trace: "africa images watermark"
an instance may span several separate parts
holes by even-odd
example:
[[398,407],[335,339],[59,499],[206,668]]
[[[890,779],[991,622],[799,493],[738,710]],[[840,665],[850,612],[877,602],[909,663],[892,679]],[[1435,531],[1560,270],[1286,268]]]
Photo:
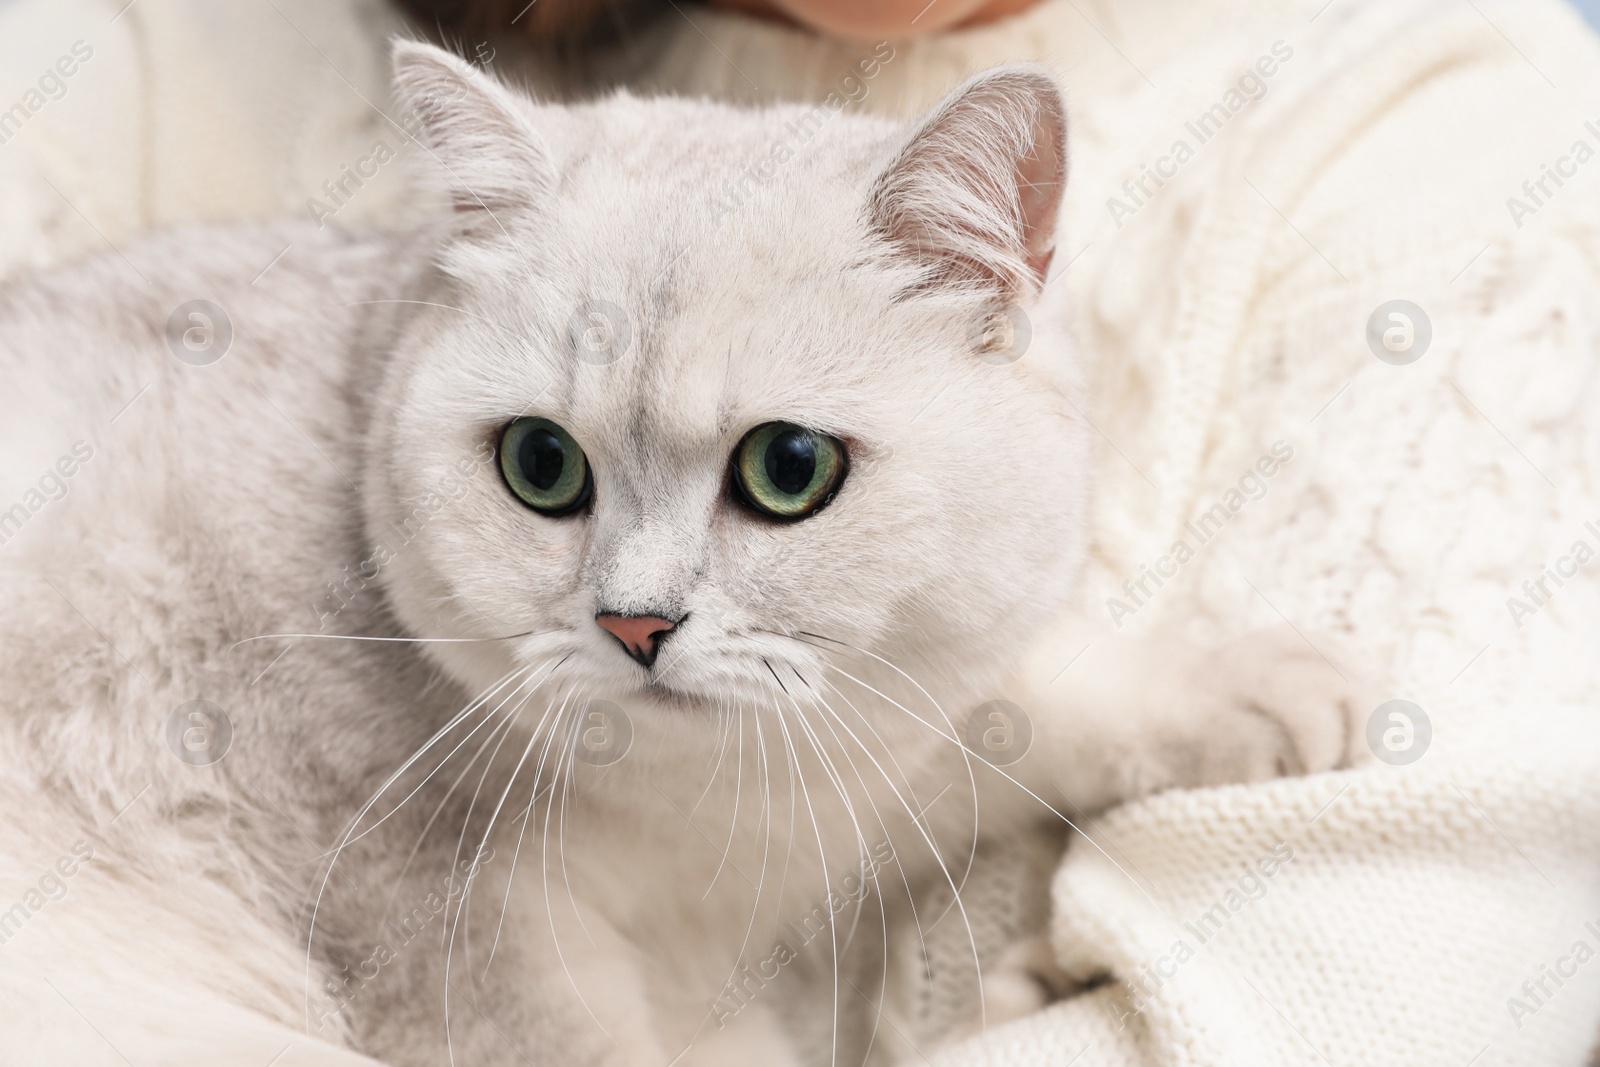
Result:
[[481,468],[495,462],[495,447],[485,441],[469,456],[458,459],[446,475],[399,524],[389,523],[395,535],[393,539],[375,541],[368,556],[354,565],[345,564],[338,577],[325,581],[325,593],[309,605],[317,618],[319,631],[357,599],[382,571],[419,533],[451,503],[466,495],[471,480]]
[[[375,140],[367,152],[351,163],[342,164],[338,174],[322,182],[321,191],[326,199],[308,198],[306,207],[319,228],[326,226],[326,220],[338,214],[370,180],[374,180],[384,166],[399,157],[401,150],[412,143],[423,141],[423,127],[429,110],[440,108],[445,102],[463,99],[467,92],[466,84],[458,81],[448,93],[434,91],[424,95],[410,111],[398,120],[390,120],[391,130]],[[476,61],[487,70],[495,55],[493,49],[480,43],[475,52]]]
[[375,942],[367,956],[356,964],[343,966],[340,975],[326,980],[317,1021],[318,1030],[340,1015],[379,974],[382,969],[397,959],[401,951],[419,936],[453,904],[460,902],[477,873],[494,859],[494,850],[490,846],[480,855],[460,860],[455,869],[445,874],[437,887],[426,893],[421,902],[407,913],[385,923],[385,938]]
[[733,178],[724,182],[716,197],[716,212],[718,221],[742,208],[761,188],[771,183],[781,171],[816,134],[848,104],[860,103],[869,91],[868,83],[878,75],[883,67],[895,58],[895,49],[886,40],[875,43],[871,56],[861,60],[840,81],[840,88],[830,91],[821,102],[783,127],[783,135],[772,143],[762,157],[745,165]]
[[[1553,964],[1542,965],[1539,974],[1521,984],[1521,995],[1507,998],[1506,1006],[1511,1019],[1519,1030],[1523,1028],[1525,1018],[1537,1014],[1569,980],[1576,976],[1580,967],[1596,956],[1596,950],[1585,938],[1577,939],[1566,954],[1556,959]],[[1600,923],[1590,919],[1584,926],[1584,932],[1600,945]]]
[[1217,501],[1186,524],[1185,529],[1196,541],[1192,548],[1187,538],[1178,540],[1168,552],[1149,564],[1142,565],[1140,575],[1123,581],[1122,590],[1128,600],[1115,597],[1107,598],[1106,607],[1112,621],[1119,630],[1126,620],[1147,605],[1166,580],[1176,577],[1181,567],[1195,558],[1199,548],[1205,546],[1250,502],[1262,499],[1268,493],[1268,482],[1294,455],[1293,448],[1280,439],[1240,476],[1236,488],[1228,488]]
[[1198,148],[1220,134],[1230,119],[1267,95],[1269,81],[1294,55],[1294,49],[1281,39],[1273,42],[1268,53],[1262,54],[1214,104],[1183,124],[1187,137],[1176,138],[1168,152],[1155,160],[1153,164],[1141,164],[1139,176],[1123,181],[1122,189],[1126,200],[1113,195],[1105,202],[1111,218],[1118,228],[1151,201],[1165,184],[1177,176],[1181,167],[1197,156]]
[[[1568,153],[1557,158],[1553,164],[1542,164],[1540,174],[1524,182],[1521,189],[1522,196],[1507,197],[1506,205],[1512,220],[1518,229],[1523,227],[1527,218],[1535,215],[1553,199],[1566,183],[1577,176],[1580,168],[1596,156],[1597,150],[1587,139],[1579,138],[1570,147]],[[1600,121],[1592,120],[1585,123],[1584,130],[1600,144]]]
[[1183,923],[1183,930],[1195,940],[1192,946],[1186,937],[1179,937],[1165,954],[1141,966],[1136,976],[1120,981],[1124,998],[1115,998],[1105,1002],[1118,1030],[1122,1029],[1128,1017],[1142,1012],[1153,1004],[1167,983],[1178,975],[1180,967],[1197,955],[1197,948],[1211,941],[1231,922],[1232,918],[1265,897],[1270,889],[1270,880],[1296,858],[1293,844],[1280,840],[1251,864],[1243,864],[1244,872],[1214,904],[1194,918]]
[[[1524,581],[1522,589],[1525,599],[1513,596],[1507,598],[1507,608],[1514,625],[1520,629],[1525,618],[1539,612],[1568,581],[1578,576],[1579,569],[1596,558],[1596,550],[1587,539],[1581,538],[1573,543],[1568,553],[1557,558],[1553,564],[1543,567],[1537,577]],[[1591,521],[1585,523],[1584,530],[1600,543],[1600,526]]]
[[49,102],[61,100],[68,92],[68,82],[94,55],[94,49],[81,39],[71,45],[68,53],[61,56],[39,76],[35,87],[27,88],[18,100],[0,112],[0,146],[8,143],[35,114],[39,113]]
[[708,1006],[719,1030],[749,1005],[757,994],[779,975],[783,967],[797,958],[801,950],[832,928],[835,917],[851,904],[860,904],[882,868],[894,858],[893,847],[886,841],[880,841],[861,862],[859,869],[841,879],[839,889],[830,889],[827,900],[816,904],[802,916],[788,924],[789,937],[778,937],[767,955],[753,965],[745,964],[730,978],[717,997],[709,1001]]
[[82,839],[73,844],[69,853],[62,856],[38,878],[36,884],[29,887],[11,907],[0,913],[0,946],[4,945],[18,934],[34,915],[51,903],[64,899],[70,890],[68,884],[94,856],[94,847]]
[[69,481],[95,454],[93,445],[80,439],[72,445],[68,453],[61,456],[42,474],[35,485],[24,492],[19,502],[0,512],[0,546],[12,540],[33,517],[49,504],[66,498],[70,491]]

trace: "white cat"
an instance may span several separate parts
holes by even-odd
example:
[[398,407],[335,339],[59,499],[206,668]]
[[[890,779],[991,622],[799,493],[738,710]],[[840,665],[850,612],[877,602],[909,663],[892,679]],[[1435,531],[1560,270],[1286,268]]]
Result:
[[[56,275],[0,288],[3,702],[0,714],[0,1061],[7,1064],[588,1064],[887,1063],[923,1050],[905,1015],[919,971],[917,934],[938,920],[915,905],[964,885],[1068,803],[1097,808],[1155,790],[1327,768],[1345,760],[1355,694],[1296,637],[1250,635],[1217,655],[1173,640],[1098,640],[1079,662],[1066,618],[1084,545],[1091,456],[1060,287],[1044,287],[1065,171],[1064,106],[1047,75],[1005,67],[970,80],[913,128],[820,109],[737,110],[700,102],[616,97],[574,108],[537,106],[438,50],[407,43],[396,48],[397,83],[451,184],[451,212],[428,234],[352,237],[304,226],[178,232]],[[990,981],[989,1022],[1039,1001],[1022,963]],[[751,158],[768,162],[735,203],[716,191]],[[1031,323],[1027,353],[1010,359],[1004,318]]]

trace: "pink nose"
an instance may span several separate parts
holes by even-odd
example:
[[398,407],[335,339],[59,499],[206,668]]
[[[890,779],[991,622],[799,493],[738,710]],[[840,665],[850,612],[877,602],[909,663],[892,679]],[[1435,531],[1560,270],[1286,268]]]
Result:
[[656,616],[629,616],[605,613],[597,615],[595,621],[602,628],[613,635],[633,658],[646,668],[652,666],[660,644],[659,635],[663,635],[675,628],[676,622]]

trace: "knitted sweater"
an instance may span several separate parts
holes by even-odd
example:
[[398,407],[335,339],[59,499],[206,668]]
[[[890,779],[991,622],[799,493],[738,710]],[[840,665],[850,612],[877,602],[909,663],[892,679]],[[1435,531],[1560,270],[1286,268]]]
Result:
[[[1068,87],[1072,168],[1052,284],[1069,288],[1092,377],[1100,454],[1097,540],[1085,605],[1113,627],[1181,619],[1209,637],[1281,622],[1336,634],[1423,715],[1377,716],[1373,761],[1356,771],[1246,787],[1169,794],[1116,810],[1092,829],[1103,849],[1072,847],[1054,882],[1053,944],[1068,972],[1107,984],[939,1054],[940,1067],[986,1064],[1582,1064],[1600,1019],[1600,856],[1600,563],[1596,377],[1600,327],[1600,44],[1569,9],[1556,3],[1051,1],[991,27],[902,44],[863,89],[850,74],[868,48],[702,11],[664,25],[654,85],[751,101],[839,92],[869,109],[911,114],[975,69],[1014,58],[1047,62]],[[1256,459],[1281,440],[1294,454],[1270,481],[1248,478]],[[1181,541],[1194,552],[1162,585],[1138,581]],[[1245,500],[1221,530],[1200,519],[1231,493]]]
[[[1372,761],[1357,770],[1256,786],[1165,794],[1081,824],[1105,850],[1071,846],[1053,881],[1052,939],[1061,964],[1078,978],[1109,978],[1091,991],[928,1056],[940,1064],[1581,1064],[1600,1018],[1600,671],[1590,650],[1600,626],[1599,422],[1592,421],[1600,324],[1600,44],[1557,0],[1422,2],[1418,0],[1048,0],[1023,15],[986,28],[900,43],[869,80],[856,66],[872,47],[823,41],[783,27],[686,7],[626,57],[639,85],[749,100],[842,96],[850,106],[908,115],[975,69],[1013,58],[1046,62],[1065,82],[1071,108],[1071,175],[1051,282],[1071,298],[1094,391],[1088,416],[1100,442],[1097,532],[1084,595],[1109,629],[1181,619],[1207,639],[1281,622],[1338,635],[1407,707],[1375,717]],[[106,249],[150,226],[333,210],[329,224],[401,223],[417,206],[408,174],[391,167],[336,200],[325,191],[386,136],[382,31],[396,25],[377,0],[293,0],[222,6],[191,1],[16,0],[0,11],[0,109],[24,100],[26,121],[0,130],[0,273]],[[80,39],[92,48],[60,93],[26,93]],[[1271,479],[1246,477],[1277,441],[1293,450]],[[1183,541],[1189,557],[1157,585],[1148,574]],[[996,882],[1028,868],[995,862]]]

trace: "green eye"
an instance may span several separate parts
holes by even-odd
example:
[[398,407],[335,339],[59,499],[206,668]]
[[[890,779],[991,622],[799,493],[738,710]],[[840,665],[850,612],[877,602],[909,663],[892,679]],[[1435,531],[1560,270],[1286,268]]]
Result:
[[756,510],[778,519],[799,519],[818,511],[829,502],[844,477],[847,465],[844,447],[838,440],[788,422],[772,422],[756,427],[745,436],[733,455],[734,479],[745,501]]
[[571,435],[558,425],[544,418],[524,417],[510,422],[502,432],[499,451],[500,466],[507,485],[521,501],[542,514],[553,516],[568,514],[584,506],[592,496],[592,480],[586,457]]

